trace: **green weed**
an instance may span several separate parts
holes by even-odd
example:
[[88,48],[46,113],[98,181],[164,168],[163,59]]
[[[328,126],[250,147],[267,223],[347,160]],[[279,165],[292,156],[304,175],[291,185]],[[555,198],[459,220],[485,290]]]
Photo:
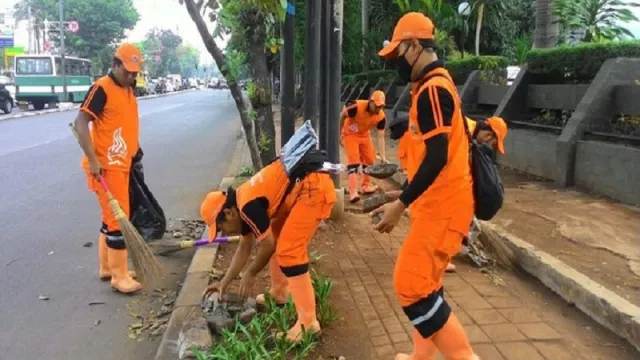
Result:
[[[194,349],[194,354],[198,360],[235,360],[239,359],[248,360],[299,360],[304,359],[310,355],[317,343],[316,338],[310,333],[304,333],[301,343],[297,345],[289,342],[283,337],[277,337],[278,333],[286,332],[296,321],[296,314],[294,305],[291,299],[285,306],[278,307],[272,297],[267,296],[267,302],[265,311],[260,313],[249,323],[244,325],[238,322],[232,331],[223,331],[221,337],[214,339],[215,345],[207,352],[200,352]],[[312,280],[316,294],[318,318],[323,326],[331,324],[337,317],[336,312],[331,308],[328,298],[333,286],[333,279],[319,274],[312,270]]]

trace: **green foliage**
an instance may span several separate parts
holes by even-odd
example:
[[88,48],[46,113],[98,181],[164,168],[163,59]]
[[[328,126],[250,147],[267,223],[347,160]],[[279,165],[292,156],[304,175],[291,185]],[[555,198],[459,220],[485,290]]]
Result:
[[527,55],[528,70],[536,75],[537,82],[546,83],[590,83],[606,59],[621,57],[640,57],[640,41],[636,40],[615,42],[582,44],[575,46],[561,46],[549,49],[533,49]]
[[[258,314],[245,326],[238,321],[234,329],[230,331],[224,330],[220,339],[214,341],[215,345],[206,353],[193,349],[195,355],[198,360],[234,360],[238,359],[255,360],[271,359],[276,360],[300,360],[308,357],[317,344],[316,339],[311,333],[304,333],[301,342],[297,345],[287,342],[285,337],[277,337],[277,333],[285,333],[296,321],[296,311],[293,303],[290,299],[284,307],[278,307],[273,299],[267,294],[266,310]],[[337,319],[337,314],[328,301],[333,288],[333,280],[329,277],[323,276],[312,270],[312,280],[315,292],[318,319],[323,327],[329,325]]]
[[[165,76],[170,73],[180,73],[181,65],[178,50],[182,43],[182,38],[171,30],[167,29],[159,29],[155,28],[150,30],[147,34],[145,39],[142,43],[142,50],[146,63],[147,69],[152,77]],[[159,56],[159,61],[155,61],[155,56]]]
[[[183,77],[187,78],[195,76],[197,70],[196,68],[199,63],[200,59],[200,53],[197,49],[192,46],[184,44],[178,46],[176,51],[179,67],[179,72]],[[172,74],[176,72],[172,70]]]
[[633,14],[629,8],[636,7],[640,7],[640,4],[631,1],[613,0],[556,0],[553,5],[553,14],[557,17],[565,38],[568,32],[587,30],[582,41],[587,42],[600,42],[608,40],[630,38],[634,37],[632,33],[620,24],[638,21],[638,18]]
[[508,59],[506,57],[498,56],[465,56],[464,58],[457,60],[453,60],[446,63],[446,67],[457,85],[463,85],[473,70],[492,70],[503,69],[507,67],[509,63]]

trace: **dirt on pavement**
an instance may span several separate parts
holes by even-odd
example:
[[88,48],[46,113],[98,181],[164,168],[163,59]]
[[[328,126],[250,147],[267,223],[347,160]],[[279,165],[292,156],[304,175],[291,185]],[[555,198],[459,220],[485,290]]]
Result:
[[568,189],[555,189],[547,182],[533,180],[512,170],[503,169],[502,173],[506,190],[505,205],[492,222],[528,242],[558,258],[585,275],[634,304],[640,306],[640,211],[603,198],[600,198]]

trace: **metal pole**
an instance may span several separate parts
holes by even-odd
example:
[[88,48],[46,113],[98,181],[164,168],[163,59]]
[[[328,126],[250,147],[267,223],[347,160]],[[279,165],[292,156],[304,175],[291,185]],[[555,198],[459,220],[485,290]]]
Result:
[[282,30],[284,43],[282,57],[283,65],[280,70],[284,71],[281,80],[282,84],[281,123],[281,145],[286,143],[295,132],[294,116],[295,86],[295,59],[294,55],[295,37],[294,19],[295,11],[295,5],[289,0],[287,8],[287,13],[284,25]]
[[[340,95],[341,71],[342,30],[343,16],[343,0],[332,0],[330,51],[331,54],[329,67],[330,71],[329,84],[329,110],[327,127],[328,133],[327,139],[328,139],[327,155],[330,162],[336,163],[340,163],[339,146],[339,118],[342,106]],[[334,175],[333,178],[336,188],[340,186],[340,180],[338,175]]]
[[329,120],[329,93],[328,88],[330,72],[329,71],[330,50],[331,18],[331,2],[328,0],[320,2],[322,3],[321,14],[321,24],[320,28],[321,38],[320,44],[321,48],[320,75],[320,92],[319,96],[320,100],[319,113],[320,113],[319,126],[319,135],[320,149],[326,151],[328,147],[328,137],[327,124]]
[[320,21],[321,1],[308,1],[306,4],[306,26],[305,53],[304,94],[305,98],[304,109],[304,120],[310,120],[314,129],[318,130],[318,105],[319,85],[318,81],[320,68],[319,67],[320,63],[319,59],[320,51]]
[[59,20],[60,42],[61,69],[61,73],[63,84],[63,101],[60,102],[68,102],[67,85],[66,78],[65,57],[65,53],[64,20],[64,0],[59,0]]

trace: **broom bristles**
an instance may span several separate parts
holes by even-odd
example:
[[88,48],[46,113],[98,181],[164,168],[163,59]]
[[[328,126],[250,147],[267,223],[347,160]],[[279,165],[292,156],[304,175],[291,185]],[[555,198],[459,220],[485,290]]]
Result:
[[162,276],[162,266],[156,257],[154,252],[138,232],[130,221],[124,219],[119,222],[126,246],[128,250],[138,279],[143,282],[146,282],[154,280]]
[[512,270],[516,268],[516,261],[514,252],[502,238],[489,229],[483,228],[481,233],[479,234],[478,239],[483,245],[485,249],[494,259],[497,265],[507,269]]

